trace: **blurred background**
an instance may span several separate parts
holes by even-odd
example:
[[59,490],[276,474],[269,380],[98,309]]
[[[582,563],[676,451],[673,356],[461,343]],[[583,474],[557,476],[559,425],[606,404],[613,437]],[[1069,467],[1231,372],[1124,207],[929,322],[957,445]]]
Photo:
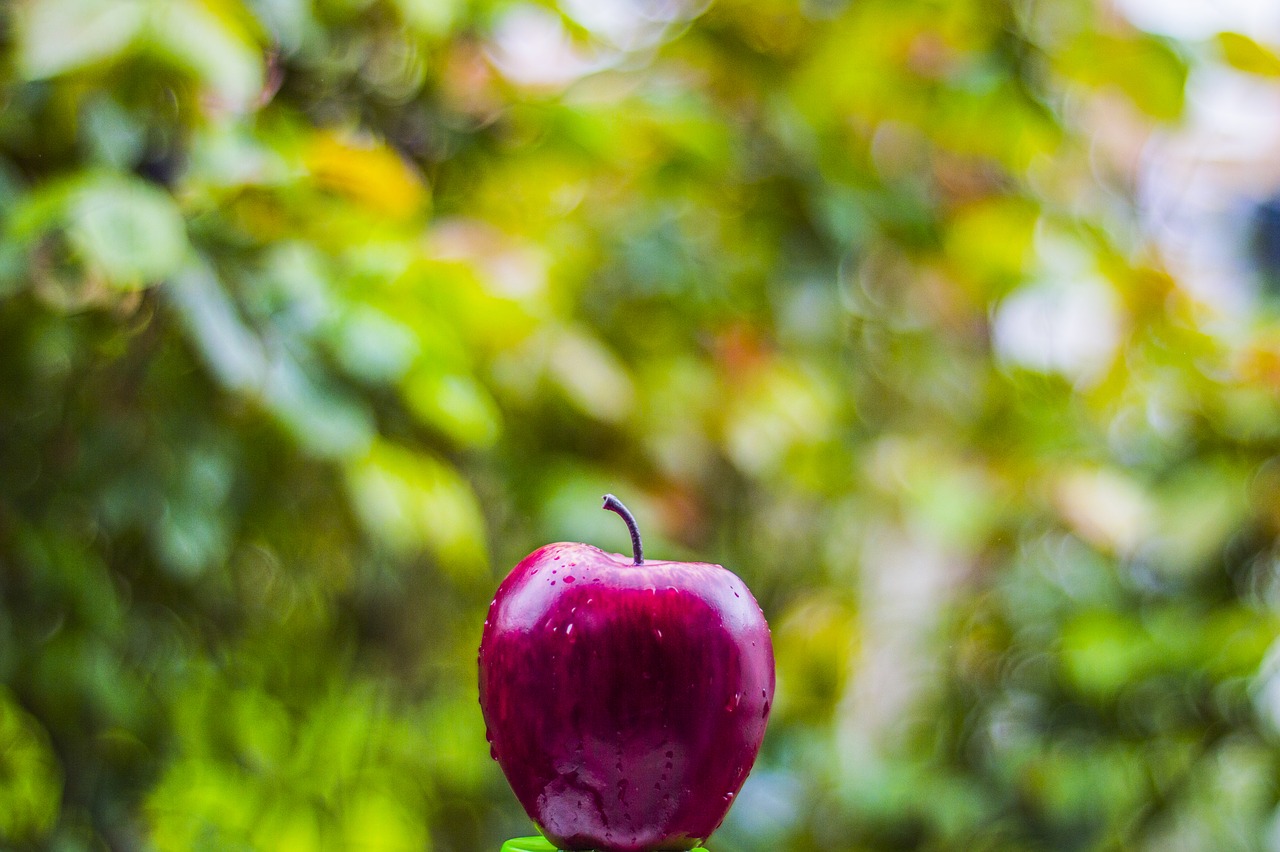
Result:
[[0,7],[0,846],[22,850],[489,850],[531,828],[486,748],[474,681],[480,626],[496,584],[523,554],[556,539],[627,550],[626,529],[598,503],[611,490],[637,513],[653,556],[725,563],[753,587],[774,629],[780,689],[763,754],[712,848],[720,852],[779,850],[1280,850],[1280,5],[1270,0],[124,0],[13,0]]

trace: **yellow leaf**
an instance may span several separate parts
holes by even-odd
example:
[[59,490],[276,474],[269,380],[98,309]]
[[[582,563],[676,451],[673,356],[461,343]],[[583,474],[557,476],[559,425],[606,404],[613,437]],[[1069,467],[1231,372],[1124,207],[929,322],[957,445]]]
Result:
[[1165,42],[1150,36],[1126,37],[1087,32],[1057,53],[1053,59],[1057,71],[1065,77],[1090,88],[1112,89],[1128,97],[1138,109],[1154,119],[1167,121],[1174,120],[1181,114],[1184,102],[1187,67],[1185,60]]
[[945,250],[957,276],[974,284],[983,296],[1004,295],[1024,274],[1030,257],[1038,212],[1034,205],[1020,198],[991,198],[969,204],[957,210],[946,233]]
[[1242,34],[1231,32],[1221,32],[1216,37],[1216,42],[1226,63],[1239,70],[1256,75],[1271,77],[1280,77],[1280,56],[1265,46]]
[[363,143],[332,133],[320,133],[312,140],[305,153],[305,161],[318,185],[374,212],[398,219],[407,218],[419,212],[427,198],[427,190],[420,176],[397,154],[383,143]]

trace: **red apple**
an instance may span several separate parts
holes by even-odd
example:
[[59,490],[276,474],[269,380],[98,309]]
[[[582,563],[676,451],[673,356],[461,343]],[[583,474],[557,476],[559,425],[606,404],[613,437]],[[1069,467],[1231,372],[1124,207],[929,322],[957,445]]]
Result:
[[719,826],[758,754],[773,698],[775,677],[770,631],[757,603],[741,579],[717,564],[644,561],[634,518],[609,494],[604,507],[619,513],[631,529],[634,557],[610,554],[583,543],[545,545],[522,560],[500,585],[486,621],[479,654],[480,701],[492,750],[520,802],[543,834],[562,849],[646,852],[695,848]]

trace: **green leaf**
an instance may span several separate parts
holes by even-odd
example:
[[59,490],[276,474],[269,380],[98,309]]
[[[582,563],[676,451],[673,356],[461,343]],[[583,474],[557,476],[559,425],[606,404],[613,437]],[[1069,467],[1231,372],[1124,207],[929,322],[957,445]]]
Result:
[[366,457],[348,467],[347,480],[356,512],[368,531],[397,551],[410,552],[426,547],[436,554],[446,572],[458,577],[470,574],[484,566],[487,562],[483,519],[478,502],[469,485],[452,469],[436,458],[379,439]]
[[220,515],[189,503],[176,502],[167,505],[164,516],[157,521],[152,530],[152,545],[157,556],[169,572],[179,579],[193,579],[225,557],[229,548],[231,532]]
[[579,329],[565,328],[546,339],[549,372],[568,400],[585,413],[606,422],[620,422],[631,413],[635,402],[636,390],[624,364],[600,341]]
[[1124,686],[1149,673],[1158,663],[1159,653],[1151,639],[1137,622],[1112,613],[1096,612],[1079,615],[1063,629],[1061,653],[1064,672],[1069,683],[1086,695],[1101,699],[1113,698]]
[[366,405],[322,373],[299,362],[299,353],[280,345],[267,346],[245,323],[216,275],[203,258],[185,265],[165,291],[214,376],[228,389],[258,399],[305,450],[319,457],[344,458],[359,456],[369,449],[376,426]]
[[483,386],[469,376],[458,374],[440,374],[430,369],[419,372],[407,381],[404,389],[406,402],[414,413],[425,422],[435,427],[462,446],[486,447],[493,444],[501,430],[501,415],[493,398]]
[[191,0],[166,0],[154,6],[147,35],[149,45],[175,65],[192,73],[227,107],[237,110],[247,109],[262,92],[265,73],[262,52],[229,14],[218,14],[219,4],[208,4]]
[[445,35],[454,27],[464,8],[463,0],[393,0],[407,26],[421,35],[433,38],[439,38]]
[[71,195],[67,212],[68,236],[87,262],[101,272],[109,283],[121,289],[135,289],[152,285],[175,272],[184,259],[188,248],[184,221],[172,198],[162,190],[136,179],[113,176],[104,176],[87,182]]
[[88,172],[70,179],[48,182],[20,200],[9,222],[8,238],[28,249],[42,239],[62,230],[71,248],[89,271],[117,289],[134,290],[154,285],[176,272],[186,257],[189,247],[184,220],[170,194],[142,180],[109,172]]
[[361,305],[354,308],[340,320],[330,335],[332,346],[338,359],[349,374],[373,383],[397,380],[405,374],[420,347],[412,329],[372,307]]
[[109,168],[124,171],[131,169],[142,157],[146,143],[146,128],[140,124],[111,97],[97,97],[86,103],[82,109],[81,135],[96,161]]
[[141,33],[147,23],[148,3],[143,0],[36,0],[16,6],[17,62],[20,74],[27,79],[45,78],[114,58],[125,51]]
[[351,795],[343,802],[342,814],[345,848],[375,852],[419,852],[430,847],[426,831],[417,815],[394,796],[386,792],[375,789],[365,789]]
[[357,456],[368,448],[376,432],[376,426],[365,403],[322,375],[314,375],[295,361],[288,352],[272,351],[268,365],[266,382],[262,389],[264,403],[301,446],[318,457],[337,458]]
[[61,770],[48,742],[48,736],[37,720],[28,715],[4,687],[0,687],[0,836],[8,841],[34,840],[47,834],[58,816],[62,787]]
[[26,79],[47,78],[117,59],[132,50],[149,49],[172,65],[192,74],[225,105],[240,110],[252,104],[263,88],[264,68],[262,53],[235,17],[235,4],[196,0],[36,0],[21,6],[17,19],[19,69]]

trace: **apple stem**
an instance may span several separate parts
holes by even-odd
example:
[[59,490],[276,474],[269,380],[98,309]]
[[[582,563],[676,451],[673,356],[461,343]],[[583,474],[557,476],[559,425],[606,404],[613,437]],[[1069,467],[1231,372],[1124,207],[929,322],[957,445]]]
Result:
[[634,565],[643,565],[643,550],[637,523],[631,512],[612,494],[606,494],[603,498],[604,502],[603,508],[616,513],[623,519],[629,530],[632,542]]

